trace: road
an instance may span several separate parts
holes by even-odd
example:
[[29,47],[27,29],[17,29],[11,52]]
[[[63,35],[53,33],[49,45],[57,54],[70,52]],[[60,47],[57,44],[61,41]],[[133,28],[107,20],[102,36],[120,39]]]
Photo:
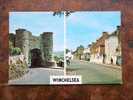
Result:
[[70,74],[76,73],[76,75],[81,75],[82,77],[82,83],[85,84],[121,84],[122,82],[122,73],[121,68],[117,68],[117,65],[116,68],[112,66],[103,65],[99,64],[96,64],[85,61],[74,60],[72,61],[71,62],[70,66],[67,66],[67,73]]
[[8,84],[11,85],[15,85],[13,84],[18,85],[27,85],[27,84],[31,85],[35,85],[40,84],[38,85],[43,84],[41,85],[46,84],[48,84],[46,85],[50,84],[50,75],[64,75],[64,70],[62,69],[58,69],[44,68],[30,68],[28,73],[26,74],[22,77],[18,79],[14,80],[9,80]]

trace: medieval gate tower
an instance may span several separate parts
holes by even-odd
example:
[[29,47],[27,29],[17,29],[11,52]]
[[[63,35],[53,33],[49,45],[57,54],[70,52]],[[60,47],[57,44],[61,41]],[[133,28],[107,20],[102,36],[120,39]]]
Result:
[[41,53],[41,58],[42,56],[43,63],[50,62],[52,62],[53,46],[53,32],[44,32],[39,36],[32,36],[32,33],[24,29],[18,29],[17,31],[16,29],[15,43],[15,47],[19,47],[22,51],[22,52],[26,58],[26,61],[29,63],[31,60],[30,55],[30,51],[34,49],[40,49]]

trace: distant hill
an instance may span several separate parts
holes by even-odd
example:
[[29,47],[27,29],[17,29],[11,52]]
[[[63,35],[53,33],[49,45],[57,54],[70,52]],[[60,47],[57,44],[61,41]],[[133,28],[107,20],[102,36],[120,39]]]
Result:
[[64,51],[58,51],[53,53],[55,54],[53,55],[60,57],[64,57]]

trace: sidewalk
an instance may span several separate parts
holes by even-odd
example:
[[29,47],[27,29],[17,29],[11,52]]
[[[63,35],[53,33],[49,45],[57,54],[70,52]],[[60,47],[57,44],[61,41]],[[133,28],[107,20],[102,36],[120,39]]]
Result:
[[[111,68],[119,69],[123,68],[121,66],[109,64],[101,64],[99,63],[101,65],[107,66]],[[98,64],[98,63],[94,63],[97,64]]]
[[121,66],[109,64],[105,64],[93,62],[86,61],[84,60],[79,60],[82,61],[95,64],[99,65],[97,64],[103,65],[103,67],[107,66],[111,68],[119,69],[123,68]]

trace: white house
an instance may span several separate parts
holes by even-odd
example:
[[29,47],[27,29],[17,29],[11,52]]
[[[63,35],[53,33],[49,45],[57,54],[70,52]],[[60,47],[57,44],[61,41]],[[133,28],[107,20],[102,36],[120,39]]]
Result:
[[106,61],[104,61],[108,64],[112,64],[110,63],[115,64],[116,64],[117,58],[117,52],[116,52],[119,45],[118,37],[115,31],[114,33],[110,34],[106,40],[105,41],[105,49]]
[[84,49],[82,57],[83,61],[84,60],[90,61],[90,44],[88,47]]

